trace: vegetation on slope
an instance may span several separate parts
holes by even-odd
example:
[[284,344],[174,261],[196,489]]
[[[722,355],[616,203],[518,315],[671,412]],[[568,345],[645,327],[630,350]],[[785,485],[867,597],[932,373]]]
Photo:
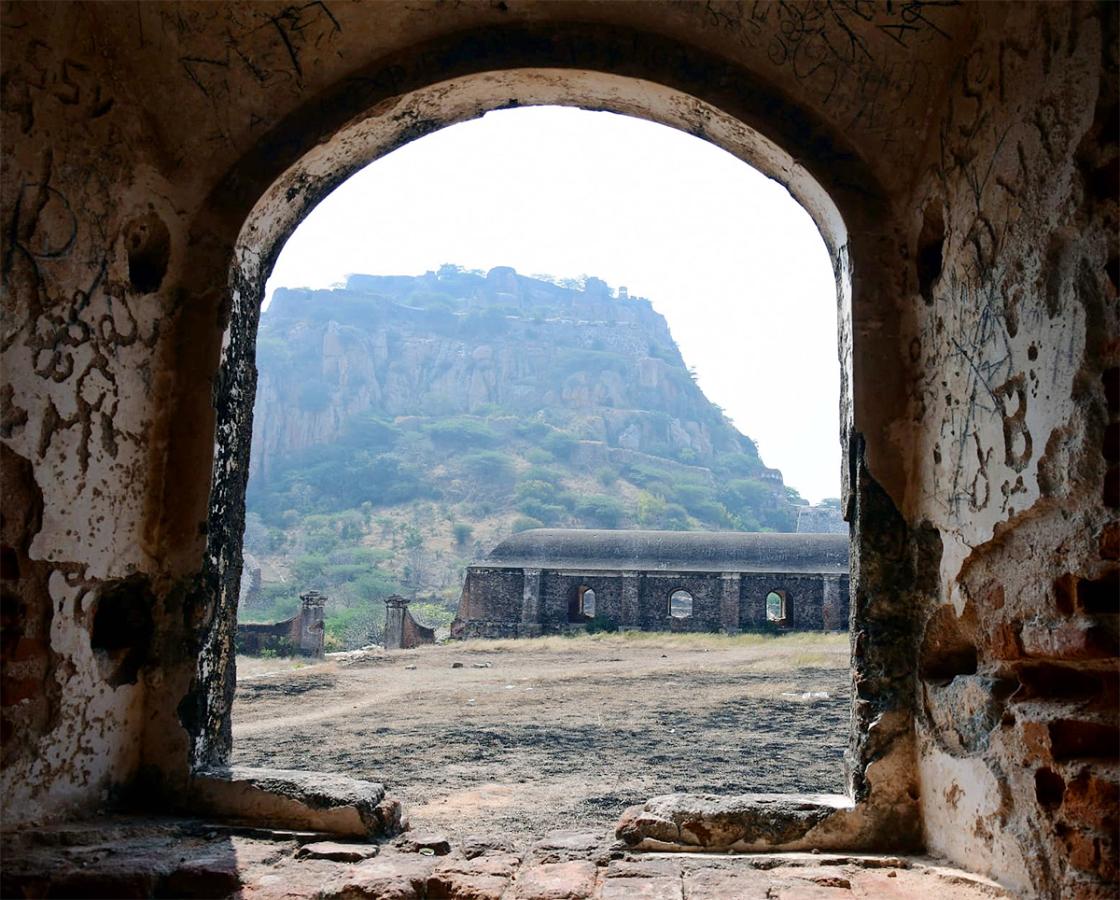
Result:
[[345,290],[280,292],[263,318],[257,347],[260,373],[245,545],[264,573],[263,586],[243,603],[243,618],[278,619],[295,611],[300,591],[315,587],[328,595],[327,628],[331,646],[358,646],[377,633],[388,593],[412,595],[416,617],[438,626],[451,621],[464,567],[512,532],[540,526],[740,530],[794,530],[798,497],[696,385],[662,319],[645,300],[616,297],[596,278],[574,288],[495,269],[487,276],[448,267],[418,278],[352,277]]

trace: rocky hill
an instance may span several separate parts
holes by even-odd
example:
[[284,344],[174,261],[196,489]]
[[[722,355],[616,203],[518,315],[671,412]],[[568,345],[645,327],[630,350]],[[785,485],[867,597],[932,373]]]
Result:
[[292,604],[296,590],[315,586],[350,603],[394,588],[453,601],[462,567],[511,531],[542,525],[695,529],[795,530],[799,500],[777,470],[763,466],[756,449],[703,394],[686,366],[664,320],[647,300],[613,291],[599,279],[560,283],[499,268],[483,274],[448,266],[419,277],[354,276],[334,290],[280,289],[262,318],[258,341],[259,386],[255,412],[246,545],[265,571],[259,598],[249,597],[248,607],[274,613],[277,600]]

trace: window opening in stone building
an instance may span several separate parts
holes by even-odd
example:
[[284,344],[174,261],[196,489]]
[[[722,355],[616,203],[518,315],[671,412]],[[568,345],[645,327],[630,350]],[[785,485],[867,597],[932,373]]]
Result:
[[685,590],[674,590],[669,597],[668,612],[671,617],[677,619],[684,619],[692,616],[694,602],[692,594]]
[[581,585],[574,590],[569,606],[569,612],[568,621],[574,623],[581,623],[596,616],[596,594],[592,588]]
[[770,591],[766,597],[766,620],[772,623],[785,623],[787,616],[787,594],[783,591]]
[[[502,111],[416,140],[359,171],[306,216],[278,257],[260,319],[240,612],[237,698],[233,708],[233,763],[297,769],[313,743],[326,767],[389,783],[425,829],[465,828],[441,799],[460,791],[515,798],[518,827],[537,827],[562,804],[578,823],[610,824],[625,806],[665,792],[843,791],[842,758],[848,735],[849,649],[842,631],[811,641],[813,672],[801,671],[797,635],[769,636],[759,593],[787,574],[773,560],[794,560],[807,584],[833,578],[829,606],[847,621],[846,525],[840,517],[838,445],[821,466],[803,450],[835,443],[837,406],[835,280],[827,251],[807,214],[777,185],[711,144],[662,126],[603,113],[544,108]],[[794,735],[785,768],[762,767],[745,747]],[[612,787],[590,780],[571,794],[571,754],[595,758]],[[646,733],[677,763],[634,771]],[[676,673],[670,704],[649,702],[648,685],[669,667]],[[791,680],[819,701],[789,705],[770,689]],[[660,717],[672,713],[697,724],[667,735]],[[700,765],[690,749],[695,738],[720,749]],[[690,738],[670,753],[663,742]]]

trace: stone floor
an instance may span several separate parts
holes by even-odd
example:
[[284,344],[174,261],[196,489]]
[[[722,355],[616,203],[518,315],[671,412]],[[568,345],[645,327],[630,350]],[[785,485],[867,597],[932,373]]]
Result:
[[479,835],[453,847],[439,835],[408,834],[382,845],[338,842],[313,833],[242,828],[187,819],[116,818],[3,835],[0,892],[5,897],[233,897],[275,900],[282,898],[456,898],[466,900],[748,900],[768,898],[822,900],[858,897],[968,900],[1011,896],[995,883],[939,864],[934,859],[857,854],[809,853],[733,855],[640,853],[625,850],[606,833],[557,832],[522,849]]

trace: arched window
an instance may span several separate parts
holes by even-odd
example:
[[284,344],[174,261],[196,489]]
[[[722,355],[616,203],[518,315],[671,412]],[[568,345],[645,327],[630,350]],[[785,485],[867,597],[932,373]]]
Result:
[[578,622],[593,618],[596,614],[596,597],[595,592],[592,588],[585,586],[578,586],[569,603],[569,621]]
[[767,594],[766,601],[766,621],[774,623],[784,623],[787,617],[786,600],[786,595],[784,591],[772,591]]
[[582,616],[593,619],[596,614],[596,596],[594,590],[590,588],[582,588],[580,595],[580,608]]
[[691,616],[693,612],[693,597],[687,590],[679,589],[672,592],[669,599],[669,615],[674,618],[681,619],[687,618]]

